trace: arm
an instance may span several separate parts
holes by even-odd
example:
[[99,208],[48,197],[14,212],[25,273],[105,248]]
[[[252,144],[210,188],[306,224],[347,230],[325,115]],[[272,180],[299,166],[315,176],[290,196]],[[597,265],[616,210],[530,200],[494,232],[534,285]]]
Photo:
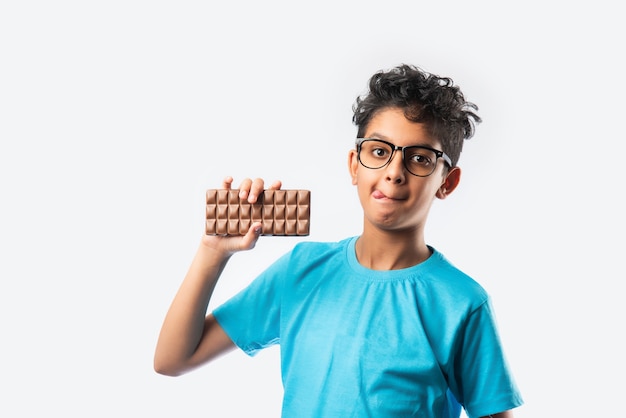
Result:
[[[203,236],[191,265],[165,317],[158,340],[154,357],[154,368],[157,373],[173,376],[181,375],[213,359],[234,347],[233,343],[211,314],[206,315],[207,308],[217,282],[230,257],[236,252],[253,249],[259,237],[261,224],[255,222],[244,237]],[[253,181],[248,179],[242,182],[240,188],[249,202],[254,203],[263,189],[263,181],[259,179]],[[232,178],[227,176],[223,184],[223,188],[231,188]],[[276,182],[270,187],[278,190],[281,186],[280,182]]]
[[513,412],[510,409],[509,411],[505,411],[500,413],[494,414],[487,416],[481,418],[514,418]]

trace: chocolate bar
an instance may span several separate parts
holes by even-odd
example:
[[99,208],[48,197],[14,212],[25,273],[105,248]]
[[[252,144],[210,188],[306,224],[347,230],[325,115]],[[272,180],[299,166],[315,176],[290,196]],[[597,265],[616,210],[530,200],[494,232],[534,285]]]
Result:
[[209,189],[206,193],[206,235],[245,235],[248,231],[253,222],[262,222],[262,235],[287,236],[302,236],[309,235],[310,223],[310,190],[264,190],[254,204],[240,198],[238,189]]

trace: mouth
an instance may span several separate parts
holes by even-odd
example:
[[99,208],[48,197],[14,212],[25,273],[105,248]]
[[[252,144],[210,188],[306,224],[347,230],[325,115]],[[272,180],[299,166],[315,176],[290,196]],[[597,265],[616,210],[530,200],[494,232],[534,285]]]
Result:
[[385,195],[384,193],[379,190],[375,190],[372,194],[372,196],[375,200],[382,201],[396,201],[403,200],[403,199],[395,197]]

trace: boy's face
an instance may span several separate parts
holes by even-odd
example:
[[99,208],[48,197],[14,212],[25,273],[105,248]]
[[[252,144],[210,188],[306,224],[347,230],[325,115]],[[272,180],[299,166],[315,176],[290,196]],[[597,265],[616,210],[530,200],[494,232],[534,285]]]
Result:
[[[457,186],[460,176],[460,171],[458,167],[447,169],[443,160],[438,157],[434,172],[426,177],[418,177],[408,172],[403,163],[401,150],[396,150],[391,161],[384,167],[377,169],[369,169],[360,164],[356,149],[349,152],[349,168],[353,184],[357,186],[359,198],[364,211],[366,225],[389,231],[407,231],[411,233],[423,230],[429,210],[435,197],[443,199]],[[363,137],[381,139],[400,147],[419,145],[441,150],[441,143],[429,135],[424,125],[410,121],[405,117],[401,109],[393,108],[381,111],[373,117]]]

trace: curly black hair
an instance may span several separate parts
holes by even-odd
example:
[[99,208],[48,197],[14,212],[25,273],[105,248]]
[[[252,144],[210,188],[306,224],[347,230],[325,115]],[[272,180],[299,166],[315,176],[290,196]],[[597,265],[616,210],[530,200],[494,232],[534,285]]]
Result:
[[357,98],[353,108],[353,122],[358,128],[357,137],[363,136],[372,118],[383,109],[398,108],[403,110],[406,117],[411,121],[426,124],[430,133],[441,142],[443,150],[451,159],[453,167],[457,165],[462,149],[464,140],[473,137],[476,125],[483,121],[476,113],[478,106],[466,100],[459,87],[455,85],[452,79],[431,74],[413,65],[402,64],[394,68],[377,72],[368,80],[369,92]]

